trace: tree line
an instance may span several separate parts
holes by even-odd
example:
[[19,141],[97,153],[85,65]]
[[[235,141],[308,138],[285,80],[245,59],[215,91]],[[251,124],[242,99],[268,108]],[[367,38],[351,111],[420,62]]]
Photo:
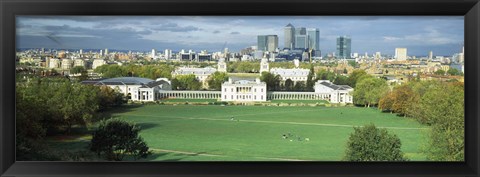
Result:
[[413,118],[422,124],[429,125],[431,129],[427,146],[425,150],[428,160],[447,161],[460,161],[464,160],[464,125],[465,121],[464,112],[464,85],[462,82],[452,81],[447,82],[434,80],[428,81],[413,80],[403,84],[395,86],[392,88],[387,84],[385,79],[377,78],[367,74],[362,71],[357,70],[350,75],[348,80],[353,81],[355,89],[353,93],[354,101],[354,105],[369,107],[375,107],[384,112],[394,113],[403,117]]
[[[74,127],[86,129],[95,123],[105,118],[100,112],[123,104],[127,101],[123,94],[118,91],[106,86],[97,86],[81,84],[77,82],[73,82],[66,78],[47,78],[27,77],[17,79],[16,88],[16,148],[17,160],[78,160],[84,156],[88,156],[89,152],[80,152],[73,154],[62,152],[55,152],[50,149],[45,141],[47,137],[57,135],[69,135]],[[103,136],[111,137],[118,135],[126,134],[129,136],[120,136],[125,141],[113,142],[109,139],[91,142],[92,150],[101,155],[103,151],[109,147],[116,147],[105,157],[110,160],[121,160],[117,154],[127,154],[144,158],[146,153],[145,148],[148,148],[143,141],[134,134],[139,132],[136,128],[126,132],[125,126],[132,126],[128,123],[127,125],[119,126]]]

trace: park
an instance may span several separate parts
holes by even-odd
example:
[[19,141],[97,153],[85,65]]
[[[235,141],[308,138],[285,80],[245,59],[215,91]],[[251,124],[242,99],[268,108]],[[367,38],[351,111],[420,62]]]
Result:
[[[344,156],[347,141],[354,128],[374,123],[378,128],[386,129],[400,138],[405,156],[412,161],[425,161],[426,157],[422,150],[428,137],[429,127],[419,123],[414,119],[402,117],[395,114],[383,113],[379,110],[374,108],[352,107],[298,106],[240,106],[222,105],[154,104],[148,105],[135,104],[131,105],[125,105],[108,113],[112,117],[134,123],[141,128],[140,134],[153,152],[148,158],[142,160],[153,161],[341,161]],[[80,150],[88,147],[90,136],[86,134],[75,138],[65,139],[50,139],[50,143],[54,148],[63,149]]]

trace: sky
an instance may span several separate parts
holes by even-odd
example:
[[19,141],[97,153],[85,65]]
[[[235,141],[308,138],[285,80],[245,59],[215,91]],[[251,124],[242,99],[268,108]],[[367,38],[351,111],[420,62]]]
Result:
[[154,48],[160,51],[170,49],[174,51],[187,50],[191,49],[195,51],[206,50],[210,52],[223,51],[224,46],[231,51],[239,51],[244,48],[256,45],[258,35],[278,35],[280,48],[284,48],[284,27],[290,23],[295,27],[318,28],[320,32],[320,48],[323,54],[335,52],[337,37],[346,35],[352,37],[352,53],[356,52],[361,54],[379,52],[383,54],[393,55],[396,47],[406,47],[409,55],[426,56],[430,50],[437,56],[450,56],[461,51],[464,41],[464,16],[459,16],[16,16],[16,48],[51,48],[74,49],[101,49],[134,50],[149,51]]

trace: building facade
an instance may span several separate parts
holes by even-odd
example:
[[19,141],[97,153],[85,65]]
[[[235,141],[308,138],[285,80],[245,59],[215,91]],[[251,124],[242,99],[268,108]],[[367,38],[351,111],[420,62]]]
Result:
[[336,45],[337,51],[336,49],[337,58],[339,58],[346,59],[350,57],[351,53],[351,38],[347,36],[340,36],[338,37],[337,38],[337,47]]
[[294,41],[295,33],[295,29],[293,25],[289,24],[285,26],[284,31],[285,35],[284,48],[293,49],[295,45]]
[[354,90],[353,88],[347,85],[336,85],[332,83],[328,80],[320,80],[315,83],[314,87],[315,93],[320,94],[326,95],[328,97],[322,98],[332,103],[353,103],[353,97],[351,94]]
[[228,81],[222,84],[221,91],[221,101],[235,101],[242,102],[263,101],[267,101],[267,90],[265,82],[261,82],[258,78],[254,81],[243,80],[235,81],[234,82],[230,77]]
[[403,61],[407,59],[407,48],[395,48],[395,59],[401,61]]
[[155,101],[160,98],[159,93],[162,90],[171,90],[171,83],[168,79],[164,78],[160,78],[153,80],[147,78],[133,77],[120,77],[116,78],[113,78],[96,80],[92,80],[82,81],[82,84],[89,84],[99,86],[106,86],[111,88],[123,94],[129,99],[133,101],[142,101],[140,102],[149,101]]

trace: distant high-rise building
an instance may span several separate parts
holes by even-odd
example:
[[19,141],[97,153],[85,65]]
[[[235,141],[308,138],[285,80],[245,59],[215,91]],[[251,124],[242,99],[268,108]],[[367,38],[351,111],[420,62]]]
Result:
[[152,49],[151,53],[151,57],[153,60],[156,56],[156,52],[157,54],[156,49]]
[[309,47],[308,44],[308,39],[307,35],[295,35],[295,48],[298,49],[303,49],[303,50],[308,48]]
[[309,28],[308,30],[307,28],[308,44],[309,48],[313,50],[315,55],[312,55],[319,57],[320,55],[320,33],[318,28]]
[[306,28],[304,27],[298,27],[300,28],[295,28],[295,35],[306,35]]
[[100,50],[100,51],[99,55],[102,56],[103,56],[103,50]]
[[106,48],[105,51],[105,55],[108,55],[109,53],[108,48]]
[[164,55],[165,59],[171,59],[172,57],[172,50],[168,49],[165,49]]
[[398,60],[406,60],[407,58],[407,48],[396,48],[395,51],[395,59]]
[[433,59],[433,51],[430,51],[428,57],[428,59],[431,59],[429,60]]
[[294,48],[295,44],[295,30],[294,26],[289,23],[284,29],[285,35],[284,48],[288,48],[290,49]]
[[266,51],[267,49],[267,37],[268,39],[267,35],[260,35],[258,36],[257,37],[257,49],[259,50]]
[[83,49],[80,49],[79,52],[79,54],[83,54]]
[[278,46],[278,36],[276,35],[260,35],[258,36],[257,37],[257,42],[258,50],[267,51],[273,52]]
[[337,37],[337,44],[336,48],[337,54],[337,58],[341,58],[345,59],[350,57],[351,51],[351,38],[347,36],[341,36]]
[[272,52],[274,52],[278,47],[278,36],[276,35],[269,35],[267,38],[267,51]]
[[319,42],[320,36],[319,29],[317,28],[310,28],[306,30],[308,31],[307,32],[309,47],[314,50],[320,50],[320,46]]

